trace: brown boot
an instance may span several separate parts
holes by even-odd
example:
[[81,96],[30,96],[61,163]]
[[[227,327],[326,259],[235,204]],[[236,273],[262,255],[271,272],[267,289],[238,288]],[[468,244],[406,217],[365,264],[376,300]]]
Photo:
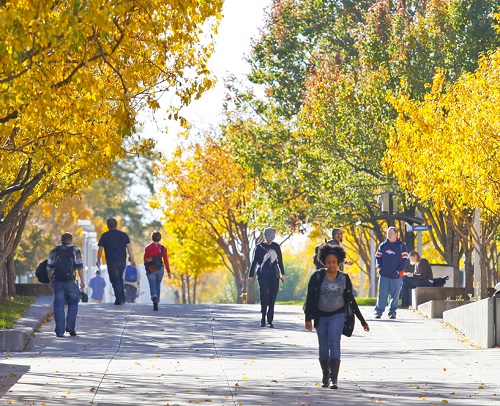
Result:
[[340,364],[340,359],[331,359],[329,360],[330,368],[330,376],[331,382],[330,389],[338,389],[337,383]]
[[322,387],[327,388],[325,387],[329,387],[329,382],[330,378],[329,377],[330,373],[330,369],[329,360],[323,360],[319,359],[323,374],[322,381]]

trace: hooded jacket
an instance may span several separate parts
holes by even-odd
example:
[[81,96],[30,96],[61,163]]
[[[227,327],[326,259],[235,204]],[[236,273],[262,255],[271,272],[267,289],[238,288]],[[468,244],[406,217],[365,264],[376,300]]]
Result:
[[389,239],[380,244],[376,253],[376,265],[379,270],[379,275],[387,278],[396,279],[400,278],[403,274],[408,261],[408,254],[406,245],[399,238],[394,242],[390,242]]

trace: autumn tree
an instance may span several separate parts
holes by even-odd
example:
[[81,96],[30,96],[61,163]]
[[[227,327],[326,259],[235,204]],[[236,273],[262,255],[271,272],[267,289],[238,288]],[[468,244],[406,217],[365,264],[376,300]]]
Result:
[[[41,200],[56,203],[89,187],[92,181],[108,175],[115,160],[124,156],[123,140],[132,134],[137,123],[137,112],[141,109],[158,109],[158,97],[167,92],[173,97],[172,115],[178,118],[178,109],[201,95],[212,83],[207,66],[207,60],[212,51],[211,33],[215,32],[220,16],[222,0],[203,2],[192,0],[174,3],[159,1],[140,2],[96,1],[35,1],[16,0],[0,4],[0,162],[0,301],[14,292],[13,254],[22,234],[30,209]],[[152,142],[144,141],[138,149],[147,150],[152,147]]]
[[[352,224],[359,220],[368,221],[381,238],[379,209],[376,203],[376,195],[385,189],[399,195],[403,213],[402,220],[417,216],[418,202],[410,198],[393,177],[384,172],[381,161],[386,149],[386,141],[395,125],[396,111],[387,99],[387,95],[395,95],[403,86],[413,99],[422,100],[428,91],[427,85],[438,68],[444,68],[449,81],[454,81],[464,72],[475,70],[481,53],[500,45],[492,14],[500,5],[498,1],[439,0],[394,2],[388,1],[354,2],[304,1],[283,0],[273,2],[266,24],[256,42],[250,59],[253,67],[250,79],[265,86],[266,96],[264,100],[249,101],[264,117],[265,126],[244,141],[253,141],[249,148],[256,148],[265,143],[268,154],[277,158],[269,161],[271,165],[282,156],[297,154],[297,159],[290,161],[288,189],[299,191],[300,199],[307,200],[305,215],[307,221],[328,226]],[[442,249],[462,250],[456,243],[457,239],[448,227],[435,241],[443,244]],[[282,183],[282,167],[277,165],[267,170],[275,176],[266,181],[273,189]],[[258,167],[258,161],[249,153],[243,154],[247,167]],[[272,131],[280,126],[286,127],[289,137],[284,141],[283,131]],[[441,221],[446,215],[436,213],[436,220]],[[464,219],[454,218],[456,222],[463,223]],[[404,237],[409,241],[413,234]]]
[[[171,159],[164,159],[158,169],[158,181],[160,185],[158,202],[164,213],[166,222],[194,227],[194,232],[188,233],[186,237],[198,243],[201,251],[208,237],[215,244],[217,254],[220,260],[233,276],[237,289],[238,296],[237,301],[241,302],[241,295],[244,291],[253,294],[253,289],[247,289],[247,275],[250,264],[250,249],[255,245],[255,237],[249,225],[252,220],[252,213],[248,209],[255,192],[254,182],[235,161],[233,157],[214,134],[204,134],[197,140],[189,139],[175,151]],[[191,265],[185,263],[184,267]],[[192,246],[191,242],[186,247]]]
[[179,296],[181,303],[197,303],[198,299],[197,291],[199,287],[203,288],[208,280],[208,275],[217,269],[221,268],[223,264],[217,252],[218,248],[217,243],[196,224],[183,222],[183,217],[172,216],[165,222],[166,240],[169,256],[169,261],[173,274],[172,278],[169,282],[169,285],[181,293]]
[[[393,101],[399,112],[396,130],[391,137],[386,159],[387,169],[395,174],[401,184],[424,202],[428,202],[455,217],[459,217],[464,211],[470,213],[464,226],[480,254],[481,281],[473,281],[477,296],[486,297],[487,279],[487,248],[498,233],[500,222],[500,199],[498,185],[500,170],[498,155],[500,123],[498,119],[500,110],[497,100],[500,94],[500,51],[480,58],[478,71],[463,75],[455,84],[448,84],[443,74],[439,73],[434,80],[432,91],[423,102],[412,100],[403,95]],[[481,234],[476,233],[472,213],[479,208],[481,216]]]

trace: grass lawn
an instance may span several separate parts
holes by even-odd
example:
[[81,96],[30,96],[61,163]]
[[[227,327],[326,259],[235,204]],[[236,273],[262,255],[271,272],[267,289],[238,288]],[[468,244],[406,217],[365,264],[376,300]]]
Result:
[[[376,302],[376,298],[363,298],[355,297],[356,301],[359,306],[375,306]],[[276,304],[287,305],[298,305],[302,306],[304,303],[304,301],[293,301],[281,302],[277,301]]]
[[7,300],[0,302],[0,329],[12,329],[18,320],[22,315],[35,301],[36,297],[32,296],[14,296],[16,297],[11,297]]

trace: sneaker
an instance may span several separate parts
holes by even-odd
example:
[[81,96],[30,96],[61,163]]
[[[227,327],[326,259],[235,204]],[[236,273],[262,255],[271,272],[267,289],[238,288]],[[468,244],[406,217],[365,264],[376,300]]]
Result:
[[375,317],[375,319],[381,319],[381,315],[379,314],[377,314],[373,317]]
[[77,336],[77,334],[75,330],[73,329],[71,329],[67,328],[66,331],[67,332],[71,335],[69,336]]
[[392,315],[391,316],[390,314],[389,319],[396,319],[396,315],[394,314]]
[[269,328],[274,328],[274,326],[272,322],[269,322],[268,325]]
[[55,335],[59,338],[64,338],[65,337],[64,333],[63,335]]
[[260,326],[261,327],[265,327],[266,325],[265,319],[261,319]]
[[153,309],[154,311],[158,311],[158,299],[159,298],[155,297],[153,299]]

